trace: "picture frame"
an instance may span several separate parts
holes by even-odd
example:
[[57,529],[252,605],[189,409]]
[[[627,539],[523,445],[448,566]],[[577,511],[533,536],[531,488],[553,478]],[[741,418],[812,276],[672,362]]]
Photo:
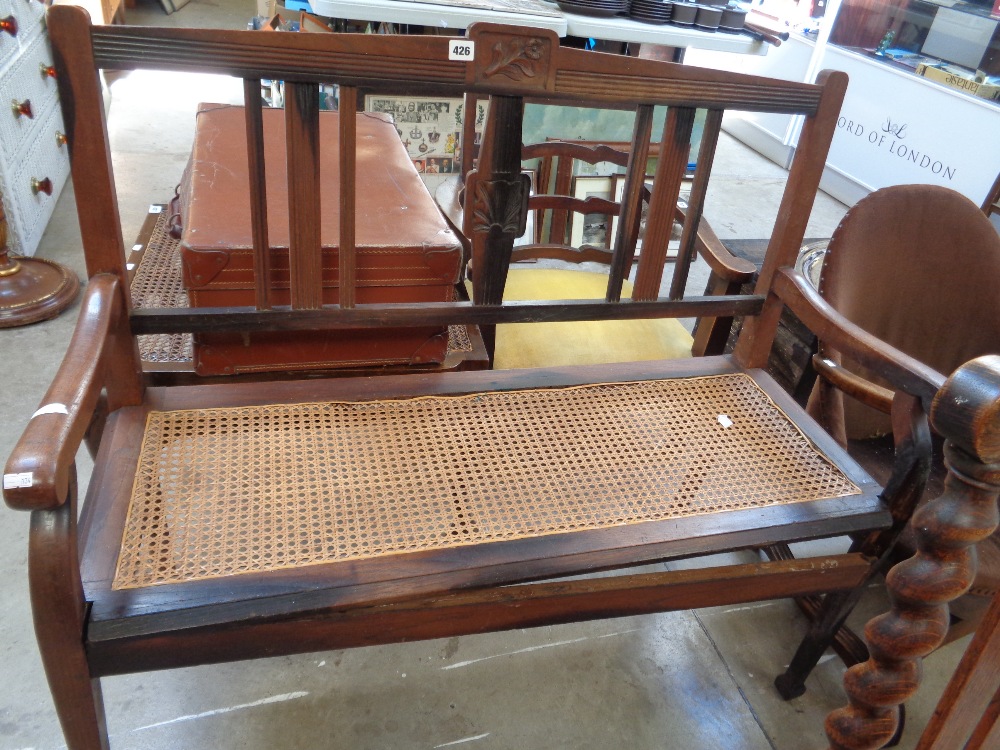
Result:
[[[515,246],[532,244],[539,242],[540,240],[536,233],[536,210],[529,210],[527,215],[525,232],[520,237],[516,238],[514,244]],[[529,196],[536,193],[537,170],[529,168],[522,168],[522,173],[528,176],[530,180],[530,187]]]
[[[635,258],[639,257],[641,252],[648,212],[648,204],[644,204],[640,224],[639,234],[636,245]],[[613,201],[620,203],[624,194],[625,174],[616,174],[614,178],[614,184]],[[670,261],[677,259],[680,248],[680,239],[679,235],[669,241],[666,259]],[[618,218],[613,216],[608,242],[608,247],[613,247],[613,240],[617,236],[618,226]],[[690,195],[690,183],[686,181],[682,184],[680,195],[681,200],[686,202]],[[652,191],[654,175],[648,173],[644,178],[645,186]]]
[[[463,98],[382,95],[372,94],[365,96],[364,110],[368,112],[388,114],[392,117],[398,134],[414,164],[422,174],[455,174],[461,172],[463,119],[465,104]],[[487,102],[483,101],[477,108],[475,123],[476,139],[480,138],[484,127]]]
[[[613,176],[614,187],[613,192],[613,200],[617,203],[621,203],[624,195],[625,179],[626,175],[622,173]],[[640,228],[636,246],[635,258],[638,258],[640,253],[648,214],[648,204],[644,202],[640,223]],[[617,237],[619,220],[618,216],[613,216],[610,231],[608,238],[608,247],[613,249],[613,241]],[[653,175],[649,174],[644,176],[644,182],[647,188],[652,189],[653,179]]]
[[[586,215],[575,213],[572,217],[572,221],[570,233],[570,244],[574,247],[579,247],[584,244],[600,247],[606,247],[609,235],[610,221],[612,217],[606,214],[595,213]],[[573,197],[583,200],[592,197],[611,199],[614,183],[613,176],[581,176],[573,177]]]

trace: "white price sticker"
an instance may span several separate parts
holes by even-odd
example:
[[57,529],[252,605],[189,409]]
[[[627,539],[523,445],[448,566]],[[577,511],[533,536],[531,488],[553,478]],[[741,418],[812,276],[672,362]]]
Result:
[[448,59],[451,61],[471,61],[475,55],[475,42],[465,39],[455,39],[450,42],[449,49],[449,55]]
[[148,213],[153,214],[157,214],[162,213],[163,209],[162,205],[153,204],[149,206]]
[[31,419],[44,415],[51,414],[61,414],[68,415],[68,408],[63,403],[50,403],[40,408],[32,415]]
[[22,472],[24,473],[4,474],[3,479],[3,489],[30,488],[33,483],[33,472]]

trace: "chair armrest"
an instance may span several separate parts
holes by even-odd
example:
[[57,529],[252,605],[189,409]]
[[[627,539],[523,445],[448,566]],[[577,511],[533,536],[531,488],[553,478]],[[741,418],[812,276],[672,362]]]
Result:
[[885,343],[849,321],[828,304],[808,283],[802,274],[789,268],[782,268],[775,274],[772,290],[818,338],[825,341],[862,365],[882,375],[896,388],[919,398],[928,411],[935,396],[945,381],[945,376]]
[[[702,216],[698,226],[698,230],[696,238],[696,249],[717,276],[727,281],[737,283],[744,283],[752,279],[757,270],[754,262],[735,256],[725,247],[712,228],[706,218]],[[683,222],[687,214],[683,207],[677,205],[675,215],[676,221]]]
[[812,360],[814,369],[818,375],[843,392],[868,406],[888,414],[891,410],[893,398],[893,392],[862,377],[827,358],[814,354]]
[[104,350],[122,307],[117,278],[109,274],[100,274],[91,278],[84,297],[79,318],[66,354],[39,408],[31,418],[6,464],[4,476],[4,499],[11,508],[25,510],[55,509],[67,500],[72,466],[93,414],[104,384]]

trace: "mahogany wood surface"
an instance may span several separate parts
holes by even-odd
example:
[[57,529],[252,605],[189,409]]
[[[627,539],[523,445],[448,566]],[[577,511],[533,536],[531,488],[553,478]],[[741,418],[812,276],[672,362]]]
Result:
[[[285,112],[287,147],[286,167],[288,188],[290,244],[289,251],[291,305],[293,309],[316,309],[322,306],[322,262],[320,224],[311,219],[319,214],[320,201],[319,150],[319,122],[318,85],[290,81],[286,83]],[[340,280],[342,297],[353,298],[353,275]],[[354,125],[354,113],[349,110],[339,119],[343,130]],[[353,256],[353,237],[350,237],[351,247],[341,247],[340,256]],[[348,227],[353,235],[353,222],[342,215],[341,228]],[[352,140],[341,142],[343,151],[353,151],[354,144]],[[345,125],[344,120],[351,120]]]
[[[690,265],[693,261],[697,250],[696,242],[701,236],[703,243],[717,247],[722,243],[714,244],[712,240],[718,240],[707,221],[702,229],[702,215],[717,144],[722,123],[723,112],[720,108],[707,111],[693,184],[688,207],[685,214],[677,264],[671,283],[669,296],[673,299],[683,299]],[[704,254],[711,256],[719,255],[717,251]]]
[[245,79],[244,84],[244,96],[246,111],[246,124],[248,167],[251,178],[248,186],[250,199],[254,256],[255,287],[256,309],[267,310],[271,308],[270,294],[271,286],[265,281],[271,277],[271,255],[268,241],[266,184],[265,169],[262,106],[260,95],[260,79]]
[[997,745],[1000,736],[997,732],[1000,721],[1000,592],[993,598],[954,674],[921,736],[916,750],[950,750],[961,747],[967,750],[986,750]]
[[340,116],[340,143],[347,145],[340,149],[340,175],[343,175],[340,193],[340,246],[339,263],[340,285],[340,306],[346,309],[354,308],[356,301],[356,262],[355,247],[356,217],[356,202],[359,198],[351,188],[352,178],[356,170],[356,116],[358,100],[358,92],[355,87],[341,86],[339,90],[338,109]]
[[721,603],[743,603],[810,591],[825,591],[856,586],[870,565],[858,555],[840,555],[765,567],[761,564],[722,566],[714,569],[621,575],[614,577],[517,585],[444,594],[439,596],[357,607],[328,607],[311,611],[306,625],[284,612],[275,616],[253,611],[253,622],[230,620],[215,623],[208,620],[149,633],[110,632],[89,640],[88,654],[94,674],[105,675],[313,651],[382,644],[703,607]]
[[[785,303],[825,336],[884,374],[899,393],[900,414],[933,406],[935,425],[952,440],[953,484],[923,525],[921,562],[891,577],[905,629],[917,627],[911,613],[931,613],[916,640],[943,628],[942,601],[959,587],[941,578],[970,564],[967,548],[995,524],[1000,397],[1000,360],[979,360],[953,375],[941,391],[942,377],[855,329],[808,294],[787,269],[795,260],[843,99],[847,76],[824,72],[815,86],[563,48],[553,33],[483,24],[469,30],[477,53],[470,62],[448,61],[446,37],[281,33],[91,26],[83,10],[59,4],[48,14],[91,283],[78,330],[45,402],[66,404],[66,411],[32,418],[5,471],[33,474],[29,485],[3,491],[10,506],[33,510],[29,572],[39,647],[70,750],[107,748],[98,675],[450,635],[833,591],[852,597],[878,562],[857,554],[670,573],[637,574],[619,571],[640,563],[848,533],[877,533],[898,522],[898,511],[840,446],[761,370]],[[746,372],[820,454],[858,487],[859,492],[757,509],[718,510],[694,516],[383,555],[286,569],[118,589],[111,587],[149,412],[480,393]],[[251,309],[133,311],[124,287],[128,281],[97,68],[197,70],[242,76],[251,95],[261,77],[285,80],[294,294],[290,308],[276,308],[262,291]],[[358,90],[491,97],[479,168],[468,177],[464,209],[471,243],[474,302],[357,306],[351,298],[355,266],[352,218],[341,224],[341,275],[349,290],[339,306],[323,306],[319,296],[317,170],[316,84],[338,82],[346,114],[354,114]],[[600,366],[265,382],[245,378],[217,385],[143,387],[134,334],[185,330],[274,331],[465,323],[481,325],[488,343],[492,325],[503,322],[738,314],[748,317],[734,356]],[[528,195],[521,171],[523,106],[526,100],[636,110],[637,116],[627,169],[630,198],[642,193],[652,106],[669,106],[646,234],[664,247],[642,253],[634,301],[617,302],[637,219],[634,206],[623,211],[627,240],[613,249],[615,271],[605,301],[502,303],[514,239],[523,232]],[[686,258],[694,247],[715,146],[706,144],[686,217],[676,209],[696,108],[709,108],[707,137],[714,142],[724,109],[803,114],[805,123],[755,295],[658,300],[670,225],[680,217]],[[849,684],[852,708],[831,723],[832,737],[876,738],[916,675],[908,660],[920,655],[891,629],[872,628],[874,665]],[[341,214],[355,213],[354,117],[341,117]],[[87,434],[98,453],[77,529],[74,457]],[[248,163],[260,156],[259,109],[247,109]],[[248,187],[254,209],[255,246],[266,232],[264,192]],[[550,579],[616,569],[613,578]],[[259,252],[255,277],[267,278]]]
[[688,107],[674,107],[669,109],[665,122],[651,197],[644,249],[639,261],[632,297],[635,301],[647,301],[658,297],[669,240],[673,225],[673,211],[668,210],[676,205],[681,186],[689,161],[691,137],[695,114],[695,109]]

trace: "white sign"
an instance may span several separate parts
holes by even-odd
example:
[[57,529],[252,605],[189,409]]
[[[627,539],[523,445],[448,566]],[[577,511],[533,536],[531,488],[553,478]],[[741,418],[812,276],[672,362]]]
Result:
[[[1000,141],[986,135],[997,132],[1000,121],[1000,110],[995,105],[943,87],[875,61],[869,61],[829,46],[824,55],[822,67],[846,71],[850,79],[827,164],[849,180],[870,190],[898,184],[933,184],[951,188],[965,195],[977,204],[981,203],[996,176],[996,165],[1000,163]],[[852,204],[860,195],[850,200],[824,185],[825,190]]]
[[448,59],[451,61],[471,61],[475,55],[475,42],[465,39],[455,39],[450,42],[449,47],[449,55]]
[[3,489],[28,488],[32,487],[33,481],[33,472],[18,473],[4,474],[3,481]]

